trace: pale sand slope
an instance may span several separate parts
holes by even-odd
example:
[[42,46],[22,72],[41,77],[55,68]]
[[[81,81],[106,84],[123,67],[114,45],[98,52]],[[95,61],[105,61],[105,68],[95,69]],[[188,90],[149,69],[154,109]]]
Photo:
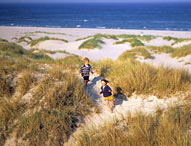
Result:
[[110,58],[115,60],[116,59],[125,51],[128,50],[132,49],[131,48],[129,44],[114,45],[112,44],[116,41],[115,40],[109,39],[104,39],[102,40],[106,43],[102,45],[102,48],[98,49],[100,48],[89,50],[83,49],[79,50],[78,48],[80,45],[84,40],[80,41],[75,41],[68,43],[63,42],[59,41],[51,40],[45,41],[41,43],[37,46],[36,47],[40,49],[51,50],[51,51],[58,50],[64,50],[70,53],[79,55],[79,56],[91,58],[89,59],[96,61],[100,60],[104,58]]
[[85,118],[81,123],[80,127],[76,129],[76,130],[70,137],[68,143],[65,144],[65,146],[71,145],[75,145],[75,137],[76,137],[82,132],[89,129],[93,128],[97,128],[106,124],[110,122],[114,122],[117,118],[118,120],[122,118],[122,117],[126,117],[130,112],[133,115],[140,112],[147,115],[150,114],[154,115],[157,110],[164,110],[171,106],[175,106],[177,105],[184,104],[183,101],[179,100],[179,97],[181,100],[182,96],[182,95],[177,96],[175,97],[164,99],[160,99],[155,96],[138,96],[134,95],[127,99],[127,100],[116,98],[116,105],[113,109],[113,113],[110,113],[104,101],[102,96],[98,96],[96,93],[100,91],[101,84],[100,79],[101,81],[101,77],[95,74],[94,75],[90,77],[91,82],[88,84],[87,91],[86,91],[89,97],[93,100],[95,104],[97,104],[100,110],[99,114],[94,113],[87,116]]
[[[141,35],[139,34],[153,35],[158,37],[148,42],[143,42],[147,46],[171,46],[174,41],[168,41],[161,39],[163,38],[158,36],[169,36],[183,38],[191,38],[191,32],[177,31],[164,31],[142,30],[129,30],[107,29],[92,29],[70,28],[51,28],[29,27],[8,27],[0,26],[0,38],[8,39],[10,41],[16,41],[11,38],[15,37],[19,38],[26,35],[32,37],[30,38],[35,39],[46,36],[68,40],[68,44],[62,41],[54,40],[49,40],[41,42],[32,48],[44,49],[46,50],[57,51],[59,50],[64,51],[84,57],[88,57],[92,60],[97,61],[101,59],[106,58],[117,59],[124,51],[132,49],[131,48],[129,43],[114,45],[117,40],[109,39],[102,39],[106,43],[101,45],[102,47],[101,49],[85,50],[86,49],[79,50],[78,47],[86,40],[76,41],[77,39],[100,33],[105,34],[136,34]],[[162,65],[171,67],[188,69],[190,72],[191,65],[188,63],[191,63],[191,55],[180,59],[172,58],[167,54],[152,54],[153,59],[137,59],[142,62],[149,63],[158,66]],[[69,55],[65,53],[56,53],[54,54],[47,54],[51,57],[55,59],[61,59]],[[191,44],[191,41],[186,41],[174,45],[173,47],[180,47],[184,45]],[[31,47],[25,43],[18,43],[27,49],[31,49]],[[54,33],[56,34],[38,33],[33,33],[37,31]]]
[[184,69],[188,71],[190,74],[191,72],[191,57],[189,56],[184,57],[177,59],[179,58],[172,58],[171,59],[170,54],[160,53],[162,54],[152,54],[153,59],[146,59],[138,58],[137,60],[143,63],[146,63],[151,64],[157,67],[161,66],[162,64],[165,67],[171,67],[179,69]]
[[[104,58],[108,58],[115,59],[125,51],[131,49],[130,44],[128,43],[117,45],[113,45],[113,43],[117,41],[110,39],[104,39],[102,40],[106,43],[104,44],[103,44],[101,49],[85,50],[79,50],[78,48],[85,40],[78,41],[74,41],[77,39],[82,38],[100,33],[105,34],[112,34],[116,35],[123,34],[134,34],[138,35],[142,34],[146,35],[163,36],[170,36],[182,38],[191,38],[191,32],[177,31],[165,31],[143,30],[131,30],[109,29],[93,29],[71,28],[51,28],[31,27],[12,27],[0,26],[0,38],[3,38],[14,42],[16,41],[12,39],[14,38],[19,38],[26,35],[32,37],[30,38],[35,39],[46,36],[51,37],[63,39],[70,41],[68,43],[62,42],[64,41],[52,40],[44,41],[40,43],[33,47],[34,48],[49,50],[54,51],[60,50],[64,51],[84,57],[88,57],[93,60],[96,61]],[[156,37],[158,38],[152,40],[149,42],[144,42],[145,45],[154,46],[165,46],[163,45],[169,46],[174,42],[172,41],[167,41],[162,39],[162,37]],[[52,55],[48,55],[52,57],[52,58],[57,59],[63,58],[68,55],[64,53],[57,53]],[[191,41],[187,42],[183,42],[175,45],[178,47],[191,43]],[[31,49],[31,47],[25,43],[18,43],[21,45],[25,48],[27,49]],[[54,33],[56,34],[38,33],[33,33],[37,31]]]
[[65,33],[68,38],[70,38],[70,40],[74,40],[78,38],[85,37],[89,35],[93,35],[98,33],[113,34],[134,34],[139,35],[143,34],[145,35],[164,36],[169,36],[181,38],[191,38],[191,32],[187,31],[166,31],[148,30],[134,30],[116,29],[95,29],[77,28],[55,28],[37,27],[14,27],[4,26],[0,26],[0,38],[4,38],[9,40],[10,42],[12,39],[12,37],[19,36],[24,33],[29,32],[41,31],[59,33]]

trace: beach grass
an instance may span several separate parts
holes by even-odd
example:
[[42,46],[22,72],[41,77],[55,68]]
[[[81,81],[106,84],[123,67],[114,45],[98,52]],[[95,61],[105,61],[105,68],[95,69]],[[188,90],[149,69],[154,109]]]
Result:
[[117,120],[113,122],[107,123],[104,125],[97,128],[85,129],[82,134],[75,137],[77,142],[76,146],[86,146],[84,145],[93,146],[107,145],[114,146],[118,145],[121,146],[146,146],[161,145],[165,146],[170,145],[170,146],[179,145],[183,145],[187,146],[191,144],[190,142],[190,138],[191,114],[191,110],[190,105],[185,105],[180,108],[179,106],[175,107],[171,107],[164,113],[158,110],[154,116],[150,115],[146,115],[142,113],[138,113],[133,116],[129,114],[127,117],[123,117],[122,120]]
[[[46,72],[48,76],[46,76],[39,81],[33,93],[33,97],[27,106],[19,97],[19,100],[15,100],[7,98],[0,98],[0,114],[1,118],[0,125],[0,141],[2,146],[6,140],[12,132],[16,132],[16,137],[22,139],[22,143],[26,145],[44,145],[45,143],[51,145],[58,145],[63,144],[68,140],[69,136],[77,126],[78,118],[80,116],[82,117],[89,113],[90,109],[94,106],[90,99],[88,99],[84,92],[83,87],[78,78],[74,74],[68,73],[63,73],[61,69],[57,68],[57,70],[53,69],[52,71]],[[28,84],[23,86],[26,92],[25,86],[28,90]],[[22,81],[26,81],[23,78]]]
[[89,39],[83,42],[79,47],[79,49],[93,49],[98,48],[98,49],[102,48],[101,44],[105,44],[103,43],[105,42],[100,39],[96,38],[92,38],[90,39]]
[[[28,145],[42,145],[47,142],[49,145],[62,145],[66,142],[70,135],[77,126],[78,121],[77,117],[86,115],[91,107],[93,106],[92,102],[87,97],[84,92],[83,87],[76,76],[70,73],[64,73],[60,70],[53,69],[50,78],[45,78],[40,82],[35,94],[33,96],[35,97],[31,104],[33,104],[37,107],[41,107],[39,111],[34,112],[25,116],[23,116],[18,126],[19,127],[18,136],[24,136],[29,141]],[[55,83],[58,79],[61,83]],[[25,135],[22,133],[28,133]]]
[[58,65],[63,67],[63,68],[73,71],[79,70],[80,67],[83,63],[83,59],[80,57],[76,55],[69,55],[71,56],[67,56],[62,59],[56,60],[56,64],[58,64]]
[[52,32],[40,31],[36,31],[32,33],[40,33],[47,34],[60,35],[67,35],[64,33],[56,33]]
[[174,48],[169,46],[147,46],[146,48],[150,50],[155,53],[172,53],[174,50]]
[[6,141],[9,136],[13,131],[17,124],[16,118],[17,119],[19,115],[20,114],[24,111],[25,106],[19,103],[18,100],[14,100],[9,98],[1,97],[0,100],[0,118],[1,116],[0,125],[0,145],[4,145]]
[[9,42],[5,39],[4,39],[0,38],[0,42]]
[[155,67],[151,65],[146,64],[142,64],[134,60],[130,60],[126,59],[124,60],[119,60],[115,62],[108,61],[108,63],[106,63],[106,61],[101,62],[100,61],[98,67],[97,65],[97,70],[99,70],[99,73],[104,75],[110,82],[110,84],[114,90],[114,93],[117,94],[117,89],[119,89],[120,88],[123,93],[124,94],[128,97],[134,93],[138,94],[151,95],[155,95],[159,97],[160,98],[180,92],[188,90],[189,86],[191,82],[191,78],[189,74],[186,70],[180,69],[176,69],[166,68],[162,66],[160,67]]
[[54,38],[50,38],[46,36],[44,37],[43,37],[33,40],[31,40],[30,45],[30,46],[34,46],[43,41],[50,40],[57,40],[62,41],[66,43],[68,42],[68,41],[64,39]]
[[[0,114],[1,118],[0,123],[0,145],[4,145],[7,139],[16,136],[16,143],[19,145],[42,145],[46,144],[51,145],[62,145],[67,141],[69,136],[75,129],[79,121],[79,117],[82,117],[89,113],[94,106],[91,100],[86,95],[82,85],[79,79],[75,74],[75,69],[80,67],[83,61],[80,57],[72,55],[60,60],[52,61],[45,61],[45,58],[39,58],[41,52],[34,54],[30,51],[25,50],[19,45],[5,41],[1,41],[0,44]],[[32,94],[31,99],[27,99],[28,94]],[[24,100],[23,96],[26,96],[27,102]],[[65,70],[70,68],[69,73]],[[21,143],[17,140],[20,139]],[[37,69],[33,68],[37,67]]]
[[116,36],[118,37],[116,38],[129,39],[138,39],[144,41],[150,41],[156,38],[156,36],[148,35],[140,35],[126,34],[121,34]]
[[150,41],[155,38],[157,37],[150,35],[140,35],[126,34],[115,35],[103,34],[94,34],[96,35],[92,35],[82,38],[76,39],[76,41],[85,40],[85,39],[94,38],[103,38],[108,39],[119,40],[119,38],[124,39],[136,39],[144,41]]
[[152,59],[152,58],[151,54],[147,51],[148,50],[143,47],[136,47],[136,48],[129,50],[126,51],[121,54],[118,58],[118,60],[124,60],[131,59],[135,60],[138,56],[141,56],[145,58],[143,59]]
[[174,42],[171,44],[174,45],[178,43],[180,43],[186,41],[191,41],[191,39],[187,38],[179,38],[167,36],[168,37],[163,37],[163,39],[169,41],[173,40]]
[[26,94],[29,89],[31,89],[31,86],[34,85],[35,81],[36,82],[35,76],[34,78],[34,73],[30,71],[26,70],[23,70],[20,75],[21,77],[18,79],[16,88],[15,90],[20,93],[20,97],[21,97]]
[[178,57],[176,58],[184,57],[188,55],[191,55],[191,45],[187,45],[177,48],[175,48],[171,55],[171,57]]
[[131,48],[132,47],[144,46],[144,45],[140,40],[136,39],[126,39],[124,40],[115,42],[114,44],[116,45],[120,44],[129,43],[131,44]]
[[24,37],[20,37],[17,41],[17,43],[25,42],[25,43],[29,44],[32,40],[32,38],[28,36],[22,36]]
[[32,50],[26,50],[21,46],[11,42],[0,41],[0,54],[3,58],[4,55],[5,58],[9,57],[12,62],[17,62],[17,65],[25,65],[23,64],[27,65],[30,62],[41,62],[45,63],[45,62],[49,63],[47,62],[51,62],[54,60],[50,58],[50,57],[43,53],[39,53],[39,54],[32,53]]
[[0,70],[0,98],[3,97],[7,97],[11,96],[12,92],[12,87],[9,85],[8,80],[3,70]]
[[85,40],[90,38],[99,39],[104,39],[102,38],[109,39],[118,40],[117,36],[116,35],[112,35],[104,34],[99,33],[99,34],[92,35],[82,38],[76,39],[76,41]]
[[35,53],[35,52],[39,54],[39,53],[42,54],[47,54],[45,53],[51,54],[62,53],[67,54],[71,54],[64,50],[53,50],[55,51],[47,50],[39,50],[38,48],[34,48],[29,50],[34,53]]

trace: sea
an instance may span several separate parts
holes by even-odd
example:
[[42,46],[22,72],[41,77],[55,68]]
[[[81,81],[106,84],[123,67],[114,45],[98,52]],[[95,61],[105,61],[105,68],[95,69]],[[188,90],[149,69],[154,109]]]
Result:
[[0,26],[24,26],[41,27],[76,28],[89,28],[112,29],[121,29],[162,30],[189,31],[191,31],[191,3],[13,3],[5,4],[0,3]]

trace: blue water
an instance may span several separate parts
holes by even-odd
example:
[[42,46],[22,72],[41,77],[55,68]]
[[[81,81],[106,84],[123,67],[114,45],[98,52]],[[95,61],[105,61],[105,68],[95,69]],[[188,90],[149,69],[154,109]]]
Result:
[[178,30],[191,31],[191,3],[147,3],[115,4],[67,4],[61,3],[63,4],[0,4],[0,26],[24,26],[47,27],[55,27],[74,28],[78,27],[83,28],[100,28],[137,29],[162,30]]

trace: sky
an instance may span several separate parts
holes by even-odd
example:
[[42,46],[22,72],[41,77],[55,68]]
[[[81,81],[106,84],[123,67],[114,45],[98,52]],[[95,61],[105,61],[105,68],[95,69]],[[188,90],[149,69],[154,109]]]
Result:
[[0,3],[23,3],[25,2],[30,3],[30,2],[34,3],[32,2],[37,3],[41,2],[44,3],[56,2],[71,3],[78,3],[83,2],[87,3],[94,2],[101,2],[108,3],[123,2],[128,2],[126,3],[131,2],[191,2],[191,0],[0,0]]

